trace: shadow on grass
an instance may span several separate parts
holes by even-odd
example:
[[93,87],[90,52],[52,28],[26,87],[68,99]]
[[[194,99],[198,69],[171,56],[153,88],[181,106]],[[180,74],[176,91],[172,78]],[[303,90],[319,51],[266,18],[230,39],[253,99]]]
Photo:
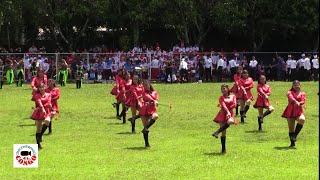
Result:
[[224,153],[218,152],[220,153],[216,152],[211,152],[213,153],[204,153],[204,155],[213,156],[223,156],[226,154]]
[[119,123],[108,123],[108,125],[123,125],[123,123],[121,122],[117,122]]
[[268,131],[262,131],[256,130],[252,130],[250,131],[245,131],[245,133],[266,133]]
[[[113,116],[108,116],[110,117],[105,117],[102,119],[113,119],[118,120],[117,118]],[[121,120],[119,120],[119,121],[120,121]]]
[[131,134],[135,134],[137,133],[127,132],[120,132],[115,134],[118,134],[122,135]]
[[21,124],[17,126],[19,127],[31,126],[35,126],[34,122],[33,124]]
[[147,150],[150,148],[142,147],[128,147],[123,149],[133,150],[144,151],[142,150]]
[[283,147],[274,147],[274,149],[279,150],[297,150],[296,147],[291,147],[285,146]]

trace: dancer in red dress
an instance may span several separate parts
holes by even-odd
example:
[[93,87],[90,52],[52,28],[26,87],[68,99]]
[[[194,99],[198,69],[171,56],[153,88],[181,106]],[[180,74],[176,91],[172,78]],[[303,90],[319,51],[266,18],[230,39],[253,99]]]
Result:
[[251,90],[254,86],[254,84],[253,80],[249,75],[247,70],[244,70],[242,74],[242,78],[240,80],[238,84],[240,89],[237,95],[237,99],[238,99],[240,104],[240,108],[241,122],[244,123],[244,119],[246,116],[247,110],[248,112],[251,103],[254,99],[253,94],[252,96]]
[[139,113],[141,117],[144,128],[142,131],[144,137],[145,143],[145,147],[149,148],[150,146],[148,139],[149,128],[153,125],[158,118],[157,108],[158,100],[158,95],[157,91],[155,91],[153,87],[149,81],[145,80],[143,84],[144,88],[144,91],[142,95],[144,103],[144,104],[141,108]]
[[139,108],[141,108],[143,104],[142,93],[144,92],[144,88],[140,81],[139,77],[136,75],[134,75],[132,80],[132,84],[130,88],[130,94],[127,98],[126,103],[126,105],[130,107],[132,114],[132,118],[127,119],[131,122],[132,126],[132,131],[134,134],[135,130],[135,120],[140,117],[138,116],[137,115],[136,111],[141,109]]
[[[124,76],[124,71],[125,73],[124,69],[119,69],[117,72],[116,76],[115,74],[115,81],[116,83],[110,93],[115,96],[115,98],[117,97],[120,92],[119,85],[120,87],[120,82],[121,82]],[[116,103],[112,103],[113,107],[117,108],[116,109],[116,117],[120,116],[119,115],[119,107],[121,103],[118,99]]]
[[[301,92],[301,88],[300,83],[297,79],[293,83],[292,88],[288,91],[287,95],[288,99],[288,104],[282,115],[282,117],[287,119],[289,130],[289,134],[290,140],[291,142],[290,147],[294,147],[297,140],[297,137],[303,127],[305,120],[304,112],[303,107],[306,101],[306,96],[304,92]],[[295,124],[295,120],[299,121],[294,129]]]
[[[60,91],[58,87],[56,87],[56,83],[55,80],[51,79],[48,82],[48,89],[47,87],[46,92],[51,94],[51,98],[52,112],[52,116],[53,114],[56,118],[57,120],[58,116],[59,110],[58,104],[58,100],[60,97]],[[47,134],[52,134],[52,121],[50,121],[48,129],[49,129],[49,133]]]
[[[38,146],[39,149],[43,148],[42,147],[40,143],[41,141],[42,143],[42,136],[45,131],[47,128],[51,120],[51,108],[52,110],[51,101],[51,94],[45,92],[46,86],[44,83],[41,83],[38,87],[38,92],[34,95],[34,99],[36,103],[36,107],[32,115],[31,114],[31,119],[35,120],[37,129],[36,132],[36,139]],[[44,124],[41,123],[44,122]]]
[[225,84],[221,86],[222,97],[221,95],[219,99],[219,104],[221,108],[221,109],[217,115],[214,119],[214,122],[218,123],[220,126],[220,128],[211,135],[217,138],[218,138],[219,133],[222,132],[221,141],[222,149],[222,153],[225,153],[226,151],[225,145],[226,141],[226,129],[232,124],[234,124],[234,114],[233,110],[236,106],[236,96],[232,94],[230,94],[230,91],[227,85],[226,86]]
[[[258,85],[257,88],[258,96],[256,102],[253,107],[258,109],[258,113],[259,113],[258,119],[259,131],[262,131],[262,125],[264,117],[265,117],[274,111],[274,110],[273,106],[271,106],[269,101],[269,97],[271,94],[271,90],[270,86],[266,84],[266,77],[263,75],[261,75],[259,79]],[[267,109],[267,111],[263,112],[263,109]]]
[[41,83],[43,83],[46,87],[47,85],[47,77],[44,72],[44,70],[41,70],[39,67],[37,70],[37,75],[33,77],[32,81],[31,82],[31,86],[33,91],[32,94],[33,95],[32,100],[34,100],[34,95],[38,92],[38,88]]
[[122,106],[122,110],[121,114],[117,117],[120,121],[122,116],[123,119],[123,124],[127,123],[126,122],[126,113],[128,109],[125,104],[127,97],[129,97],[130,93],[130,87],[132,83],[132,81],[131,76],[129,72],[125,72],[125,76],[124,79],[121,80],[119,86],[120,91],[116,98],[117,100],[121,102]]
[[[240,90],[239,83],[241,82],[239,82],[241,79],[241,75],[243,71],[243,68],[240,66],[238,66],[237,69],[236,75],[235,73],[233,77],[234,79],[234,84],[232,88],[231,87],[230,92],[233,92],[236,96],[237,98],[237,95]],[[237,99],[236,114],[237,116],[238,114],[238,108],[240,103],[239,103]]]

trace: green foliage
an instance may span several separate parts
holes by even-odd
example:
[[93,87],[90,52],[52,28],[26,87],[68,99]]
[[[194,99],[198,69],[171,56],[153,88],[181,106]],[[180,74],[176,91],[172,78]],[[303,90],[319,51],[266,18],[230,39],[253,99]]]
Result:
[[49,0],[4,0],[0,4],[0,32],[10,26],[10,32],[18,32],[13,36],[21,36],[22,33],[26,33],[27,39],[32,41],[36,39],[38,34],[38,28],[44,29],[45,33],[58,43],[62,44],[69,48],[75,48],[81,40],[86,40],[87,36],[96,30],[96,28],[101,26],[110,29],[127,29],[127,32],[117,32],[113,34],[119,40],[122,33],[125,33],[134,39],[130,41],[135,44],[139,43],[141,31],[148,31],[154,29],[170,29],[176,32],[177,38],[172,41],[184,39],[186,43],[195,44],[199,44],[207,37],[207,33],[212,30],[217,30],[238,36],[244,36],[250,43],[253,49],[257,50],[263,46],[264,42],[270,39],[276,33],[286,37],[297,37],[301,35],[312,35],[319,34],[319,0],[313,0],[294,1],[262,0],[245,1],[239,0],[138,0]]
[[[130,123],[124,124],[115,118],[115,110],[111,104],[115,98],[109,94],[113,85],[91,84],[84,84],[81,89],[75,89],[75,84],[69,84],[65,87],[59,87],[61,91],[61,97],[59,101],[60,114],[59,119],[53,121],[53,135],[43,135],[43,144],[44,149],[39,152],[39,169],[21,169],[12,167],[13,144],[35,143],[34,135],[36,128],[33,121],[29,119],[34,103],[31,99],[31,89],[29,85],[19,88],[12,85],[3,87],[0,91],[1,98],[0,105],[0,138],[1,164],[0,173],[1,179],[298,179],[318,179],[319,159],[319,106],[317,82],[301,82],[302,90],[306,92],[307,102],[305,113],[306,121],[296,143],[296,149],[290,149],[287,122],[281,115],[287,104],[286,93],[291,86],[291,82],[268,82],[272,89],[270,100],[271,104],[275,107],[275,111],[264,119],[263,132],[258,132],[257,118],[258,112],[251,106],[247,114],[246,123],[236,126],[232,125],[227,130],[227,138],[226,143],[227,151],[225,155],[220,154],[221,149],[220,140],[212,137],[211,133],[217,129],[218,125],[211,121],[220,110],[217,106],[221,83],[185,84],[153,84],[155,89],[159,92],[159,103],[158,110],[159,118],[150,129],[149,138],[151,149],[144,149],[143,135],[139,132],[142,128],[141,120],[137,120],[136,127],[137,134],[130,134],[131,127]],[[257,96],[256,83],[252,95]],[[129,109],[127,117],[132,117]],[[172,110],[168,107],[172,101]],[[227,83],[230,87],[233,83]]]
[[122,35],[119,40],[120,44],[119,42],[121,49],[122,49],[126,51],[127,51],[131,48],[130,43],[130,37],[126,35]]

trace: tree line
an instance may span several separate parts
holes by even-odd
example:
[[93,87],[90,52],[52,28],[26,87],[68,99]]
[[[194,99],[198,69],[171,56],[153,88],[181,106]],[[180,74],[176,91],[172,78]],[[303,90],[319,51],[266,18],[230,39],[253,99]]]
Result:
[[[99,43],[102,36],[112,39],[113,45],[125,49],[145,43],[150,44],[159,41],[175,43],[182,41],[187,45],[193,45],[230,48],[236,47],[254,51],[266,50],[273,46],[278,49],[282,46],[304,50],[317,51],[319,47],[319,0],[253,0],[249,1],[239,0],[3,0],[0,4],[0,46],[10,47],[28,45],[39,41],[39,29],[41,29],[41,35],[46,37],[51,43],[64,49],[75,49],[90,44]],[[98,27],[107,28],[106,32],[97,32]]]

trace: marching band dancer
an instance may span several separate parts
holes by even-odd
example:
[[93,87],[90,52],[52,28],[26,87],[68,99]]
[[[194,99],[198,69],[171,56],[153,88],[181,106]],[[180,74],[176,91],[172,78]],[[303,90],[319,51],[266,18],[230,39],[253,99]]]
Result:
[[[47,93],[45,92],[46,86],[44,83],[40,83],[34,96],[35,104],[36,102],[36,107],[34,110],[33,114],[31,115],[31,119],[35,120],[37,129],[36,132],[36,140],[39,149],[42,149],[41,143],[42,141],[42,136],[45,131],[49,125],[49,124],[51,120],[51,97],[50,93]],[[41,123],[43,122],[44,124]]]
[[32,80],[37,74],[38,70],[36,61],[32,61],[30,68],[30,78],[31,82]]
[[76,66],[76,88],[79,89],[81,88],[83,75],[84,75],[84,71],[83,73],[84,69],[83,62],[81,61],[80,60]]
[[[305,120],[304,112],[303,107],[306,101],[306,97],[305,93],[301,91],[301,86],[299,81],[295,80],[294,82],[293,80],[292,88],[288,91],[287,96],[288,100],[288,104],[282,115],[282,117],[287,119],[289,130],[289,134],[290,140],[291,142],[290,147],[294,147],[297,140],[297,137],[303,127]],[[295,128],[295,125],[295,121],[299,121],[298,122]]]
[[60,63],[59,70],[59,74],[58,79],[61,85],[62,86],[66,86],[68,74],[68,64],[67,64],[65,59],[62,59]]
[[244,118],[246,118],[246,114],[249,109],[251,103],[254,99],[253,94],[252,96],[251,90],[254,86],[254,84],[253,80],[249,75],[247,70],[245,70],[242,72],[242,76],[239,84],[240,88],[238,97],[239,97],[240,108],[241,122],[244,123]]
[[[125,71],[121,68],[122,69],[118,69],[117,74],[115,76],[115,81],[116,83],[110,93],[115,96],[116,100],[120,92],[120,88],[119,87],[124,75],[123,75]],[[119,115],[119,107],[121,103],[118,99],[116,103],[112,103],[112,104],[116,109],[116,117],[120,116]]]
[[13,83],[14,79],[13,63],[12,60],[8,60],[6,66],[6,74],[7,84],[9,85]]
[[[48,88],[46,90],[47,93],[50,93],[51,97],[52,112],[51,110],[51,112],[53,116],[55,116],[56,120],[58,118],[59,110],[58,104],[58,100],[60,97],[60,91],[58,87],[56,87],[56,83],[55,80],[51,79],[48,82]],[[49,130],[48,134],[52,134],[52,121],[50,121],[48,128]]]
[[[259,131],[262,131],[262,125],[264,117],[265,117],[273,112],[274,110],[273,106],[271,106],[269,101],[269,97],[271,94],[271,90],[270,86],[266,84],[266,77],[263,75],[261,75],[259,79],[257,88],[258,96],[256,102],[253,107],[258,109],[258,113],[259,113],[258,119]],[[263,112],[264,107],[268,111]]]
[[217,115],[214,119],[214,122],[218,123],[220,126],[220,128],[211,135],[217,138],[218,138],[219,133],[223,132],[222,133],[221,140],[222,149],[222,153],[225,153],[226,151],[225,142],[226,144],[226,130],[230,125],[235,123],[234,118],[234,114],[233,110],[236,106],[236,96],[232,94],[230,94],[230,91],[227,85],[223,84],[221,87],[222,96],[220,96],[219,101],[219,105],[221,109]]
[[141,117],[142,121],[144,127],[142,131],[144,137],[145,143],[145,147],[147,148],[151,147],[150,146],[148,138],[149,128],[155,123],[158,118],[157,107],[156,109],[158,102],[158,95],[157,91],[155,91],[153,87],[149,81],[145,80],[143,83],[144,89],[144,91],[142,95],[144,103],[144,104],[141,108],[139,113]]
[[123,124],[127,123],[126,122],[126,116],[127,108],[125,104],[127,98],[130,94],[129,95],[130,86],[132,85],[132,81],[131,76],[129,72],[125,72],[124,75],[124,77],[120,82],[119,88],[120,90],[119,94],[117,96],[117,100],[121,102],[122,106],[122,110],[121,114],[117,117],[120,121],[122,116],[123,119]]
[[239,93],[240,89],[239,83],[242,83],[240,82],[241,78],[241,75],[243,71],[243,70],[242,66],[237,66],[237,70],[233,77],[234,79],[234,84],[233,86],[230,90],[230,92],[232,92],[236,95],[237,99],[236,114],[237,116],[238,114],[238,109],[240,102],[238,100],[240,97],[239,98],[237,94]]
[[44,73],[44,71],[39,68],[37,70],[37,75],[33,77],[31,84],[32,90],[33,90],[32,94],[33,95],[32,97],[33,102],[34,100],[34,96],[38,91],[38,86],[43,83],[46,87],[47,85],[47,77]]
[[144,90],[144,88],[138,76],[136,75],[134,75],[132,79],[132,84],[130,87],[130,94],[127,98],[126,103],[126,105],[130,107],[132,113],[132,117],[127,120],[130,121],[132,125],[132,131],[134,134],[135,130],[135,120],[139,118],[139,115],[137,115],[136,111],[141,109],[140,108],[142,107],[143,103],[142,94]]
[[24,69],[23,60],[20,60],[17,64],[17,83],[16,81],[17,87],[19,87],[23,86],[24,78]]

